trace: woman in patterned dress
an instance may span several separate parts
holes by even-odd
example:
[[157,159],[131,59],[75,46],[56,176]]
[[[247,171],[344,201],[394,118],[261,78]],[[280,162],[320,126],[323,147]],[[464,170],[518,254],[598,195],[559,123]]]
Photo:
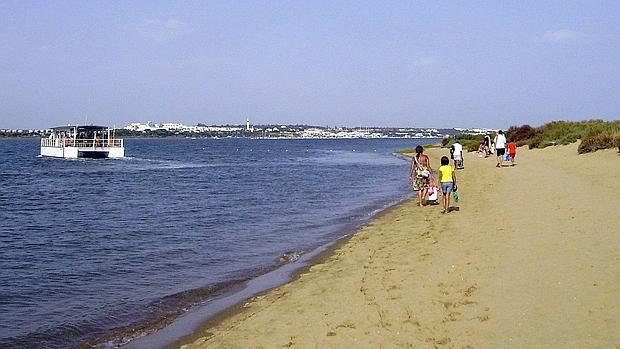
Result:
[[413,185],[414,191],[417,191],[419,202],[419,206],[423,207],[426,203],[426,197],[431,179],[432,169],[428,156],[423,153],[424,150],[422,146],[417,146],[415,155],[412,159],[410,171],[409,180]]

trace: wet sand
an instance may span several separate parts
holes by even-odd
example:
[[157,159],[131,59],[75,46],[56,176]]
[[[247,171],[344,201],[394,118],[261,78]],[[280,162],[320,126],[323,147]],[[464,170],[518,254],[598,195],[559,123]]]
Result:
[[[398,205],[371,222],[348,241],[290,283],[249,300],[230,315],[202,330],[194,341],[183,348],[457,348],[620,348],[620,155],[612,149],[578,156],[574,144],[531,151],[519,148],[515,167],[495,168],[495,157],[480,158],[474,153],[465,154],[465,169],[457,172],[461,199],[453,212],[443,215],[439,206],[418,207],[416,199]],[[433,167],[438,168],[440,156],[448,153],[447,149],[429,149]]]

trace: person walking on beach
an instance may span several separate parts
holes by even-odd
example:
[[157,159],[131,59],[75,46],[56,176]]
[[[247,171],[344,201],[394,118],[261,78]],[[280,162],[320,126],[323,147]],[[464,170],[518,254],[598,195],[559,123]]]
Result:
[[426,204],[426,197],[431,177],[432,169],[428,156],[423,153],[423,147],[418,145],[415,149],[416,154],[412,159],[409,176],[409,181],[413,183],[413,189],[417,192],[420,208]]
[[463,163],[463,147],[457,140],[453,145],[454,153],[453,151],[454,167],[457,169],[462,169],[464,168]]
[[508,152],[511,164],[510,166],[514,166],[514,162],[516,155],[516,151],[517,145],[513,138],[512,137],[510,141],[508,144]]
[[496,151],[497,161],[496,167],[501,167],[503,163],[503,158],[505,153],[506,139],[504,135],[502,130],[499,130],[494,140],[495,148]]
[[485,158],[489,156],[491,153],[490,149],[490,145],[491,141],[490,140],[490,136],[487,134],[485,134],[483,140],[484,147],[485,153]]
[[456,174],[454,168],[450,166],[450,162],[447,156],[443,156],[441,159],[441,166],[438,171],[439,171],[439,180],[440,180],[443,197],[443,206],[442,213],[448,213],[450,206],[450,197],[452,192],[456,190]]

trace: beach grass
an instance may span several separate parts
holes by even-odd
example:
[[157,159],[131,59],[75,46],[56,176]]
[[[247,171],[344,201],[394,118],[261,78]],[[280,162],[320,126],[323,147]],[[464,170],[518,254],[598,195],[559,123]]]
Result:
[[477,151],[479,146],[483,141],[484,135],[479,134],[475,135],[465,134],[461,134],[463,135],[459,135],[454,139],[444,139],[444,147],[448,147],[452,144],[457,140],[462,144],[464,149],[468,151]]
[[556,121],[548,123],[536,128],[527,125],[510,127],[507,132],[508,138],[513,139],[520,145],[527,145],[530,149],[537,148],[543,148],[553,145],[567,145],[581,140],[578,150],[579,153],[585,153],[603,149],[618,147],[620,143],[620,120],[616,121],[592,120],[587,120],[583,121]]
[[586,135],[582,140],[578,148],[579,154],[584,153],[596,151],[602,149],[613,148],[617,148],[620,152],[620,127],[614,128],[605,129],[599,132],[592,132]]
[[[397,152],[403,155],[410,156],[416,153],[414,148],[407,148],[405,149],[400,150]],[[443,147],[443,144],[435,143],[431,143],[433,144],[424,144],[421,146],[425,149],[430,149],[439,148]]]
[[[595,120],[587,120],[583,121],[555,121],[536,127],[528,125],[516,126],[512,126],[506,131],[507,139],[515,141],[518,146],[528,146],[529,149],[541,149],[549,146],[558,145],[566,145],[580,141],[577,151],[580,154],[597,151],[602,149],[617,148],[620,152],[620,120],[613,121]],[[463,134],[445,138],[442,142],[443,147],[448,147],[457,140],[463,145],[464,149],[471,151],[476,151],[483,140],[484,135]]]

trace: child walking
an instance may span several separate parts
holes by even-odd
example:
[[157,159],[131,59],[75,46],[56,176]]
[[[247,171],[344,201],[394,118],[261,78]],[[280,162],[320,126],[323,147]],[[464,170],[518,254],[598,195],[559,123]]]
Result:
[[443,206],[442,213],[448,213],[450,206],[450,197],[452,192],[456,190],[456,174],[453,167],[449,165],[450,162],[447,156],[443,156],[441,159],[441,167],[439,167],[439,180],[440,180],[443,197]]
[[428,195],[427,204],[430,205],[438,205],[439,203],[437,202],[439,189],[435,183],[435,182],[431,177],[430,185],[429,183]]
[[508,145],[509,157],[511,164],[510,166],[514,166],[514,163],[516,155],[517,145],[513,138],[512,137]]

